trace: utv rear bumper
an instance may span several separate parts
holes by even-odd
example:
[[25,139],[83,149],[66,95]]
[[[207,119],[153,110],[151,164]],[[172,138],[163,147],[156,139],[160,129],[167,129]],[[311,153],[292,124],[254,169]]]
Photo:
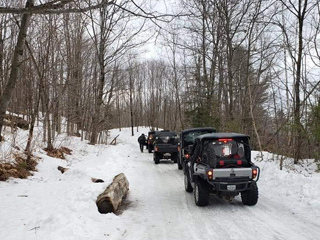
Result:
[[[252,163],[252,167],[244,168],[236,168],[212,169],[206,165],[200,164],[196,164],[194,169],[193,182],[197,180],[194,178],[201,178],[207,182],[211,186],[213,191],[234,194],[245,191],[248,189],[252,182],[258,182],[260,173],[260,168]],[[257,172],[257,176],[253,176],[253,171],[255,168]],[[209,170],[212,173],[208,174]]]

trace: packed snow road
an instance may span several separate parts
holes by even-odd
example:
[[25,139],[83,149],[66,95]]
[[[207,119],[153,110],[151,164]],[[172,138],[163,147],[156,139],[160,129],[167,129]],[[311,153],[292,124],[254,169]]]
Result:
[[307,214],[305,215],[301,214],[297,215],[293,211],[286,207],[291,202],[276,202],[268,198],[268,189],[260,189],[260,196],[258,204],[252,207],[244,206],[238,195],[234,201],[230,203],[211,194],[209,206],[205,207],[197,207],[194,202],[193,194],[185,192],[183,182],[183,172],[177,169],[177,165],[170,161],[163,160],[157,165],[154,164],[152,155],[146,152],[140,153],[136,143],[127,143],[135,154],[133,159],[137,173],[141,177],[133,178],[130,182],[131,195],[130,197],[135,203],[130,211],[136,211],[134,219],[131,219],[131,213],[125,213],[122,217],[129,223],[123,239],[255,239],[319,239],[320,235],[320,224],[318,220]]
[[[132,138],[129,129],[122,129],[116,146],[106,146],[102,145],[92,146],[80,141],[79,138],[61,138],[60,146],[68,146],[74,151],[67,161],[50,158],[40,151],[39,155],[43,158],[34,176],[26,180],[12,179],[7,182],[0,182],[0,240],[18,239],[75,240],[125,239],[130,240],[199,239],[255,239],[300,239],[320,239],[320,179],[318,174],[307,176],[291,172],[279,171],[274,161],[266,161],[258,163],[262,169],[262,176],[258,183],[260,194],[258,205],[252,207],[244,206],[239,196],[231,203],[211,195],[209,205],[205,207],[199,207],[195,205],[192,193],[185,192],[183,182],[183,174],[172,161],[162,161],[156,166],[153,161],[153,155],[139,150],[137,139],[140,133],[146,133],[148,129],[142,129]],[[121,172],[125,173],[130,184],[130,189],[128,197],[129,204],[121,215],[107,214],[99,214],[94,201],[112,180],[114,176]],[[59,164],[71,169],[62,175],[56,168]],[[102,184],[95,184],[90,181],[91,177],[101,178],[106,181]],[[111,138],[120,132],[113,129]]]

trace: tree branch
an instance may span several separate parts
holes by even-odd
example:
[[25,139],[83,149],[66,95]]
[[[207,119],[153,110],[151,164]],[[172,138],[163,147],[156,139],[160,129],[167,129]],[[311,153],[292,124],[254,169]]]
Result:
[[82,7],[76,8],[64,8],[65,5],[72,2],[75,2],[75,0],[56,0],[36,6],[32,7],[18,8],[14,8],[0,7],[0,14],[6,13],[13,14],[51,14],[72,13],[81,13],[100,8],[104,6],[114,4],[115,2],[116,1],[103,0],[99,3],[95,5],[81,8]]

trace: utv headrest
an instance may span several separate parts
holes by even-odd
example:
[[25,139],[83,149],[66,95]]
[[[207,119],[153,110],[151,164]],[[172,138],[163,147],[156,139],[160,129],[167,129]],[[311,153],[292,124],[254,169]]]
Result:
[[234,140],[233,142],[232,140],[231,145],[232,143],[231,154],[236,154],[238,151],[238,146],[236,142]]

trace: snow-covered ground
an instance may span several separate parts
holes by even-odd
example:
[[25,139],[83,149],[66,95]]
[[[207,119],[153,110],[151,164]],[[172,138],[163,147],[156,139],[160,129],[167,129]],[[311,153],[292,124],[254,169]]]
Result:
[[[117,146],[98,145],[94,147],[74,137],[68,138],[63,136],[55,143],[70,148],[74,151],[65,161],[46,156],[43,151],[36,152],[42,159],[35,174],[27,180],[11,179],[6,182],[0,182],[0,240],[19,239],[75,240],[86,239],[98,240],[107,239],[214,239],[313,239],[320,239],[320,174],[314,172],[314,165],[307,163],[295,168],[286,161],[284,171],[279,170],[278,162],[273,160],[273,154],[264,153],[264,160],[256,163],[262,168],[262,175],[258,183],[260,195],[258,204],[252,207],[244,206],[238,196],[231,204],[212,195],[208,207],[197,207],[194,202],[193,195],[184,191],[183,174],[172,161],[164,161],[156,166],[152,159],[152,154],[139,152],[137,138],[142,132],[147,133],[147,128],[139,128],[139,132],[132,138],[129,129],[111,130],[111,137],[120,133]],[[130,182],[129,207],[120,215],[98,213],[95,201],[97,197],[112,180],[115,175],[124,172]],[[62,175],[57,169],[58,165],[71,168]],[[104,179],[105,183],[91,183],[91,177]],[[257,156],[258,152],[253,152],[253,157]]]

